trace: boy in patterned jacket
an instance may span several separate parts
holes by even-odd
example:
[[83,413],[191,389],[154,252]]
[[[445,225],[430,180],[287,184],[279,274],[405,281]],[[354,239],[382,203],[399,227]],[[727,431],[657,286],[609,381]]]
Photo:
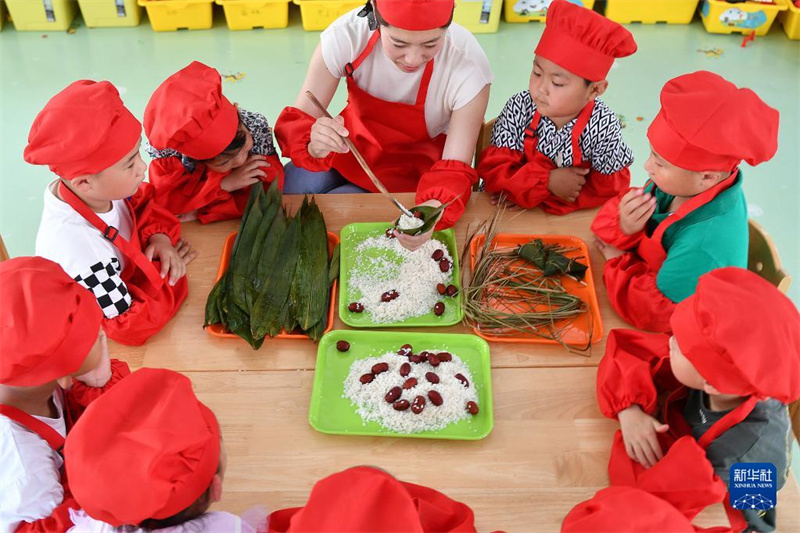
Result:
[[637,48],[632,35],[624,28],[592,11],[563,0],[555,0],[548,10],[546,28],[536,49],[529,89],[513,96],[506,104],[494,126],[490,145],[480,156],[477,172],[485,182],[485,190],[493,194],[493,204],[504,194],[508,203],[527,209],[539,206],[546,212],[559,215],[600,205],[629,186],[630,176],[628,168],[633,161],[632,152],[622,139],[620,123],[612,110],[598,98],[608,87],[606,78],[615,58],[630,56]]

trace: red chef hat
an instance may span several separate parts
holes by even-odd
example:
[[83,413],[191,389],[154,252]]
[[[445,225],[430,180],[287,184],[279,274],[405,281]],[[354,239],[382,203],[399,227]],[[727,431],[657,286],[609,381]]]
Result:
[[56,174],[67,180],[84,175],[97,173],[110,167],[119,161],[134,148],[141,135],[141,124],[124,105],[117,90],[109,81],[80,80],[71,84],[52,98],[37,116],[31,128],[23,158],[31,164],[46,165]]
[[234,138],[238,130],[239,118],[236,108],[222,93],[221,76],[217,70],[195,61],[186,67],[167,78],[156,90],[151,97],[145,110],[144,123],[145,132],[151,144],[159,150],[170,148],[194,159],[203,160],[214,158],[223,152]]
[[740,89],[717,74],[705,71],[699,71],[678,77],[666,83],[661,93],[661,110],[648,129],[648,137],[654,151],[675,166],[692,171],[732,171],[743,159],[753,167],[772,158],[777,151],[778,139],[779,112],[765,104],[751,89]]
[[169,370],[144,368],[126,377],[90,405],[68,435],[65,447],[65,461],[70,488],[75,498],[89,516],[114,526],[135,525],[147,519],[161,519],[169,517],[189,507],[209,488],[220,463],[220,430],[214,414],[195,397],[190,380],[181,374]]
[[377,6],[380,16],[391,26],[410,31],[423,31],[441,28],[450,22],[455,6],[455,0],[379,0]]
[[754,273],[740,268],[731,267],[715,270],[700,277],[695,294],[679,303],[671,318],[671,328],[680,349],[706,381],[722,393],[745,396],[752,395],[760,399],[770,397],[787,404],[800,397],[800,315],[792,302],[772,285]]
[[103,314],[93,294],[69,277],[58,264],[40,257],[21,257],[0,262],[0,384],[28,387],[38,386],[72,374],[79,370],[97,339],[103,318]]
[[638,49],[631,33],[619,24],[612,21],[587,8],[562,0],[553,0],[546,13],[546,26],[534,53],[547,59],[575,74],[590,81],[599,81],[605,79],[613,64],[615,58],[630,56]]
[[563,521],[561,531],[565,533],[656,533],[662,532],[681,533],[696,533],[695,529],[687,518],[675,507],[661,498],[636,488],[624,486],[616,486],[601,490],[590,499],[575,506]]
[[336,533],[344,531],[351,533],[421,533],[425,532],[448,533],[475,533],[473,510],[464,504],[455,501],[432,489],[400,481],[384,471],[369,467],[355,467],[330,476],[316,483],[305,507],[279,510],[269,516],[269,533]]

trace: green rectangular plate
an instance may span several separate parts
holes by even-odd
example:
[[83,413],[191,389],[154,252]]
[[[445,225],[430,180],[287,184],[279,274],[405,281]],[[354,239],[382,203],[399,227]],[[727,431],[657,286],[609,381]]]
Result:
[[340,233],[341,244],[340,251],[340,262],[339,315],[342,321],[349,326],[358,328],[425,327],[450,326],[458,323],[463,319],[462,296],[460,291],[460,278],[459,257],[454,233],[452,229],[435,232],[432,238],[441,242],[446,246],[453,260],[453,283],[459,290],[455,298],[442,297],[446,305],[445,312],[440,316],[436,316],[432,310],[427,314],[396,322],[386,323],[375,323],[367,312],[355,313],[348,310],[349,303],[357,301],[362,294],[352,292],[349,287],[350,273],[357,261],[362,262],[370,259],[370,252],[356,256],[355,249],[365,239],[383,234],[392,225],[388,223],[354,223],[343,227]]
[[[493,412],[490,356],[488,343],[475,335],[334,330],[320,339],[309,413],[309,421],[313,428],[322,433],[348,435],[403,437],[457,440],[478,440],[487,436],[493,428]],[[349,399],[343,397],[345,380],[353,360],[382,355],[389,351],[397,351],[404,343],[411,343],[415,353],[425,350],[445,350],[457,355],[468,365],[477,389],[480,409],[479,414],[469,419],[463,420],[439,430],[409,434],[392,432],[375,422],[364,423]],[[349,351],[342,353],[335,348],[338,340],[345,340],[350,343]]]

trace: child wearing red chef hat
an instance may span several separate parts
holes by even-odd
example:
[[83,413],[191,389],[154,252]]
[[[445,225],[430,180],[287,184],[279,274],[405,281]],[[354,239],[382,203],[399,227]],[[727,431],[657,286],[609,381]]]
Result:
[[74,279],[93,293],[105,316],[104,328],[110,338],[123,344],[140,345],[157,332],[174,316],[187,294],[186,266],[196,255],[189,244],[180,238],[180,224],[174,216],[154,202],[152,186],[144,181],[146,166],[139,153],[141,125],[124,105],[116,88],[111,83],[82,80],[73,83],[52,98],[36,118],[30,132],[24,156],[28,163],[48,166],[59,178],[46,187],[43,213],[36,241],[36,254],[58,263]]
[[72,280],[57,264],[39,257],[19,257],[0,263],[0,461],[0,492],[2,496],[0,507],[0,531],[64,531],[70,526],[69,507],[76,507],[63,474],[62,449],[66,435],[84,407],[130,372],[124,362],[109,359],[105,335],[101,327],[103,316],[92,294]]
[[[73,494],[81,508],[70,513],[75,526],[69,532],[101,532],[126,531],[130,533],[157,530],[164,533],[203,532],[226,533],[253,533],[254,527],[237,516],[224,512],[208,512],[210,505],[220,500],[227,459],[216,417],[194,394],[190,379],[172,370],[143,368],[135,372],[89,407],[67,438],[65,453],[67,472]],[[263,531],[266,515],[262,514],[255,525]]]
[[[679,304],[671,318],[673,336],[628,330],[613,330],[598,370],[597,387],[600,410],[610,418],[619,418],[621,429],[615,437],[609,467],[610,484],[634,486],[663,498],[691,520],[708,505],[726,503],[735,532],[748,526],[759,531],[772,531],[775,526],[775,510],[745,509],[742,514],[729,507],[727,488],[733,463],[773,463],[777,470],[776,487],[784,485],[790,461],[791,426],[786,405],[800,397],[800,315],[791,301],[765,280],[747,270],[731,267],[712,271],[700,278],[696,293]],[[630,507],[627,516],[637,516],[636,507]]]
[[671,315],[677,304],[692,294],[700,276],[716,268],[731,266],[746,267],[748,251],[747,208],[742,187],[743,176],[739,166],[743,159],[753,167],[768,160],[776,153],[779,113],[767,105],[751,90],[737,87],[717,74],[701,71],[677,77],[666,84],[661,93],[661,109],[648,130],[652,154],[645,164],[650,180],[644,187],[631,189],[608,201],[591,224],[606,262],[603,277],[612,306],[627,321],[637,328],[660,332],[669,331]]
[[327,533],[476,533],[473,511],[466,505],[451,499],[438,491],[422,486],[400,481],[385,471],[372,467],[361,466],[349,469],[332,475],[316,483],[304,507],[275,511],[269,516],[268,533],[299,533],[304,532]]
[[202,223],[241,217],[248,200],[250,185],[278,180],[282,187],[283,168],[274,146],[271,130],[264,115],[239,108],[222,94],[222,79],[217,70],[196,61],[166,79],[154,92],[145,110],[144,127],[149,142],[144,148],[153,159],[149,168],[149,178],[155,189],[157,202],[184,221],[197,219]]
[[546,212],[561,215],[580,209],[595,207],[629,187],[630,178],[629,166],[633,161],[632,152],[622,138],[620,122],[612,110],[599,98],[608,88],[607,76],[615,59],[632,55],[638,49],[630,32],[621,26],[590,10],[563,0],[554,0],[548,10],[545,30],[536,48],[529,89],[511,97],[495,122],[490,144],[480,156],[477,172],[485,182],[485,190],[493,194],[493,203],[504,193],[508,203],[527,209],[539,206]]

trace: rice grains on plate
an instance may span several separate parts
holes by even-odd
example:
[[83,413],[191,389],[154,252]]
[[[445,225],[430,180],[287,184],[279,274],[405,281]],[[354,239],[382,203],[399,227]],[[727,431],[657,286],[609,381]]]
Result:
[[[356,360],[352,364],[344,385],[343,397],[349,399],[356,408],[357,414],[366,422],[373,421],[394,432],[406,434],[440,430],[451,424],[473,417],[466,408],[468,402],[478,403],[478,397],[473,378],[467,365],[455,354],[451,354],[451,358],[435,367],[426,361],[411,365],[410,373],[403,375],[400,370],[404,363],[408,363],[408,358],[399,355],[395,352],[389,352],[380,356]],[[422,403],[417,397],[424,397],[424,406],[421,411],[408,409],[404,403],[396,407],[394,403],[406,401],[413,406],[416,400],[418,406]],[[388,363],[388,371],[372,374],[372,368],[379,363]],[[432,384],[425,376],[429,373],[435,373],[439,379],[439,384]],[[387,393],[398,387],[402,392],[396,397],[396,389],[390,396],[391,402],[387,401]],[[362,376],[373,375],[371,380],[361,380]],[[446,352],[432,350],[427,353],[438,354]],[[414,385],[407,388],[402,387],[411,383]],[[410,382],[413,377],[416,383]],[[463,379],[456,378],[459,374]]]
[[[451,267],[445,272],[440,266],[444,262],[452,266],[453,260],[445,244],[435,239],[430,240],[413,252],[402,247],[396,239],[389,239],[382,235],[365,239],[355,249],[356,253],[365,255],[368,250],[371,259],[357,262],[350,276],[348,291],[362,295],[358,300],[374,322],[379,323],[399,322],[409,318],[422,316],[431,312],[442,297],[436,289],[439,284],[447,285],[453,283],[453,272]],[[433,253],[441,251],[441,259],[437,261],[432,259]],[[393,298],[389,299],[385,296],[393,291]]]

